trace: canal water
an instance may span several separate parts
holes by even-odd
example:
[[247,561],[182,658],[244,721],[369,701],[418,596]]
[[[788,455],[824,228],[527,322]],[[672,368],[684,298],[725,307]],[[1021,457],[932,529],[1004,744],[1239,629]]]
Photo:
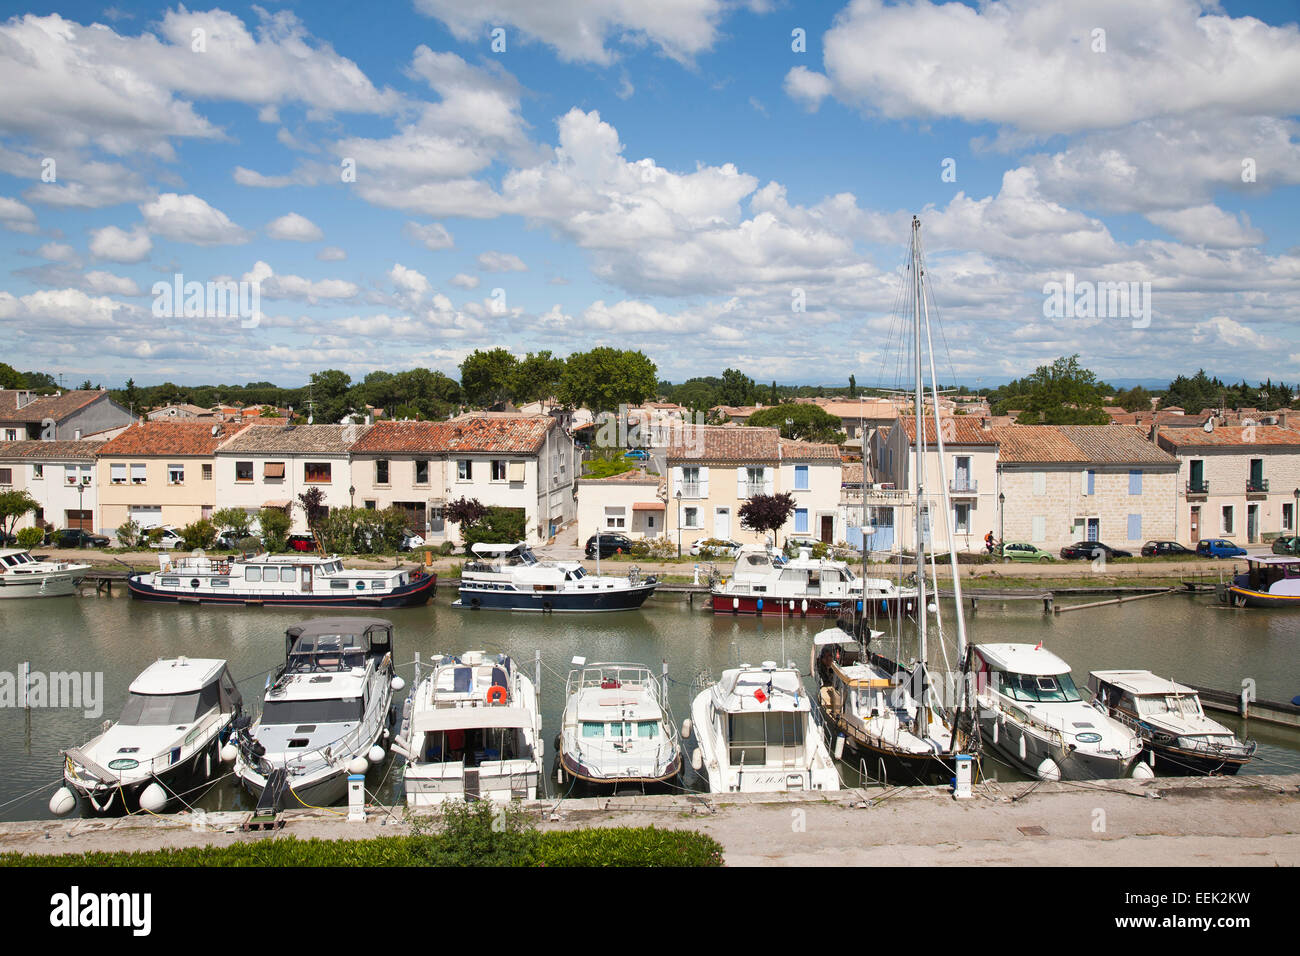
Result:
[[[283,660],[284,629],[313,613],[275,608],[226,609],[141,603],[118,595],[0,602],[0,681],[29,661],[33,673],[77,671],[103,673],[103,714],[87,718],[80,709],[0,708],[0,821],[49,818],[47,802],[61,773],[60,749],[81,744],[98,733],[103,720],[117,718],[131,680],[155,658],[180,655],[228,659],[250,708],[258,708],[267,672]],[[428,607],[380,612],[396,623],[395,657],[409,685],[416,651],[426,662],[433,654],[479,650],[510,653],[531,675],[534,650],[541,650],[544,738],[550,763],[562,705],[564,679],[572,658],[643,663],[658,673],[661,660],[668,663],[670,703],[677,723],[688,713],[692,679],[702,671],[715,676],[732,662],[791,661],[807,671],[812,636],[830,621],[716,616],[673,596],[654,597],[641,611],[598,615],[543,615],[468,611],[449,607],[455,592],[443,587]],[[981,601],[978,612],[966,616],[972,642],[1039,642],[1069,662],[1081,689],[1091,669],[1136,667],[1191,684],[1238,692],[1244,679],[1254,679],[1259,698],[1288,701],[1300,692],[1300,617],[1277,611],[1223,609],[1208,595],[1177,595],[1053,616],[1043,614],[1040,603]],[[1248,734],[1261,744],[1246,773],[1300,772],[1300,735],[1252,721]],[[389,763],[371,770],[366,786],[385,803],[401,802],[400,774]],[[197,805],[210,810],[252,807],[229,777],[204,794]],[[1019,779],[1012,771],[986,762],[999,779]],[[944,607],[946,629],[953,632],[952,604]],[[942,667],[942,655],[930,654],[932,668]],[[1238,730],[1238,720],[1212,715]],[[844,767],[846,782],[856,782],[856,774]]]

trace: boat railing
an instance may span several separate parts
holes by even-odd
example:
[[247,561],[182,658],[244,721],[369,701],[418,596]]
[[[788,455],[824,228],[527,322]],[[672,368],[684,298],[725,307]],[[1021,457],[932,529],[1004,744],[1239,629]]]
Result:
[[[210,711],[188,732],[179,748],[173,748],[146,761],[139,761],[138,766],[130,769],[133,774],[143,773],[153,776],[177,764],[182,763],[206,745],[210,739],[206,733],[212,726],[230,718],[231,713],[218,708]],[[74,774],[82,779],[88,777],[109,785],[117,785],[122,777],[109,770],[107,777],[97,771],[104,769],[88,759],[84,752],[100,740],[103,735],[99,735],[83,747],[63,751],[67,762],[80,764],[86,775]]]
[[642,665],[610,664],[571,670],[566,683],[566,695],[571,695],[582,689],[604,689],[608,690],[623,689],[648,692],[657,703],[659,699],[659,686],[658,681],[649,669]]

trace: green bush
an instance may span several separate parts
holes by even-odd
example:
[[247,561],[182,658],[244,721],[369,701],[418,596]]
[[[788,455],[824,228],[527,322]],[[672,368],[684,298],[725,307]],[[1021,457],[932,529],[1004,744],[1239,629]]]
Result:
[[275,553],[285,550],[292,522],[290,515],[284,510],[277,508],[267,507],[260,510],[258,514],[258,521],[261,532],[261,544],[268,553]]
[[445,541],[438,547],[438,553],[443,556],[449,556],[455,553],[456,549],[455,543],[451,541]]
[[132,519],[128,520],[116,529],[116,536],[119,546],[126,548],[135,548],[141,543],[141,530],[137,522]]
[[17,546],[24,549],[29,549],[38,547],[43,543],[45,533],[43,529],[39,527],[32,526],[19,530],[16,535]]
[[522,508],[508,508],[495,506],[488,508],[485,516],[475,523],[462,527],[461,531],[466,554],[470,554],[474,543],[517,543],[526,539],[526,515]]
[[252,519],[248,512],[242,508],[228,507],[217,510],[212,516],[211,520],[216,529],[230,531],[237,538],[243,538],[251,536]]
[[236,550],[243,553],[255,553],[261,550],[261,540],[255,537],[240,538],[236,543]]
[[164,531],[162,527],[156,527],[149,530],[145,536],[145,539],[150,547],[156,547],[160,545],[163,537]]
[[179,533],[186,548],[190,550],[202,549],[206,550],[212,548],[219,530],[211,520],[201,519],[180,529]]

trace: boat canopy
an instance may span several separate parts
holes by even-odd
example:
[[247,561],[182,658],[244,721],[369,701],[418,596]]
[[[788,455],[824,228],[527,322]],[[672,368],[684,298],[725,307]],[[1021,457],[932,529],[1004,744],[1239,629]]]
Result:
[[1273,554],[1268,554],[1264,555],[1245,555],[1246,562],[1267,566],[1300,566],[1300,556],[1277,555]]
[[1186,686],[1156,675],[1146,670],[1110,670],[1090,672],[1090,686],[1095,692],[1100,684],[1110,685],[1138,696],[1151,695],[1195,695],[1196,691]]
[[1036,645],[1013,643],[977,644],[974,650],[995,669],[1016,674],[1051,676],[1069,674],[1070,666],[1056,655]]
[[[861,642],[840,628],[836,627],[825,630],[814,636],[814,645],[818,646],[835,645],[854,645]],[[876,640],[885,636],[883,631],[869,630],[869,640]]]
[[159,659],[143,671],[129,686],[130,693],[145,695],[173,695],[197,692],[217,679],[226,665],[225,659],[211,659],[178,657],[173,659]]
[[296,658],[303,658],[317,656],[335,657],[354,649],[365,654],[375,651],[392,650],[393,623],[385,619],[360,617],[323,617],[309,620],[286,629],[286,656]]
[[526,549],[526,543],[522,542],[516,543],[496,543],[476,542],[471,546],[471,550],[474,554],[485,557],[508,555],[516,551]]

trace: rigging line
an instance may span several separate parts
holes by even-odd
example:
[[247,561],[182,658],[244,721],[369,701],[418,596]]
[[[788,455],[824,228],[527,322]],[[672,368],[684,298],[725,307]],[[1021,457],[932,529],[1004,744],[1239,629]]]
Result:
[[55,780],[39,786],[36,788],[10,800],[0,805],[0,811],[18,802],[28,798],[53,785],[65,781],[64,777],[60,774]]

